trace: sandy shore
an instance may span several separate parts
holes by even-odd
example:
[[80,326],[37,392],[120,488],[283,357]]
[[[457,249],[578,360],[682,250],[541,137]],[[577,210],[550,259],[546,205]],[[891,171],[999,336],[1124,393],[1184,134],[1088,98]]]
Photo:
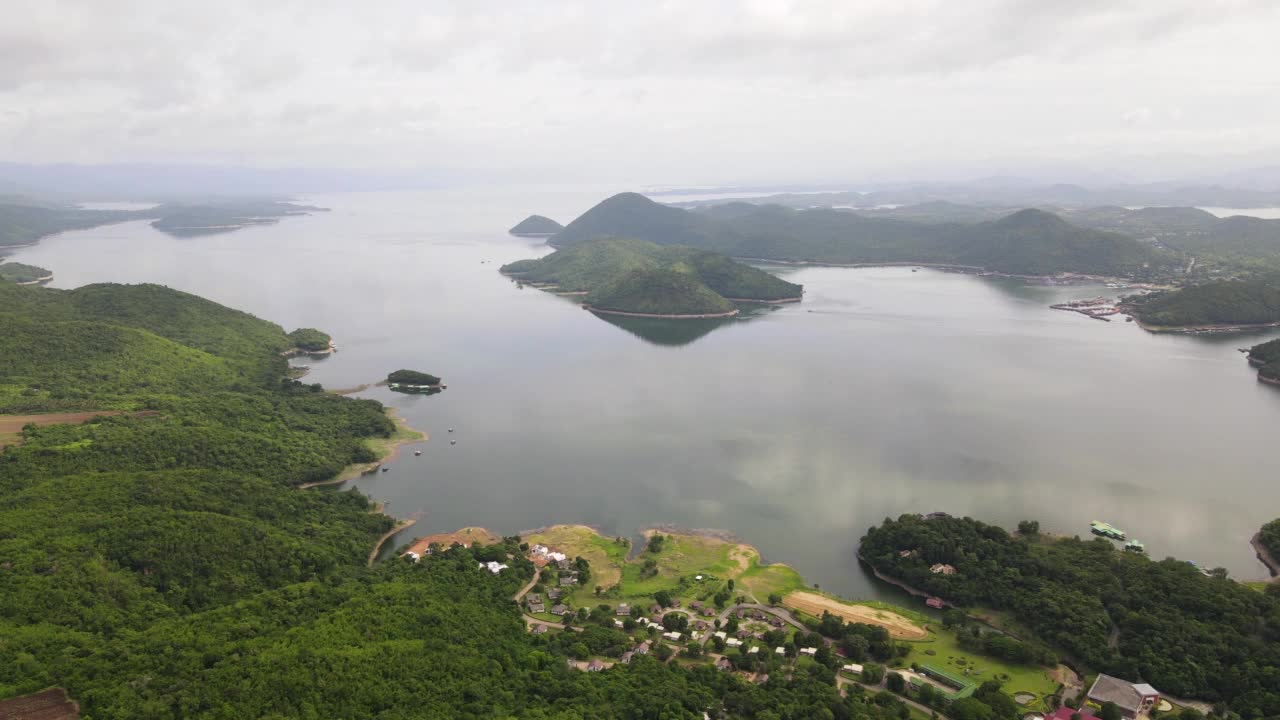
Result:
[[415,538],[409,547],[409,551],[422,555],[434,543],[446,549],[456,543],[468,547],[477,543],[484,545],[494,544],[501,541],[501,536],[483,527],[465,527],[453,532],[436,534]]
[[18,282],[15,284],[22,285],[34,285],[43,284],[51,281],[55,278],[53,272],[41,277],[33,280]]
[[1144,322],[1138,317],[1134,316],[1137,325],[1148,332],[1170,334],[1212,334],[1221,333],[1244,332],[1280,327],[1280,322],[1256,324],[1228,324],[1185,326],[1165,326],[1151,325]]

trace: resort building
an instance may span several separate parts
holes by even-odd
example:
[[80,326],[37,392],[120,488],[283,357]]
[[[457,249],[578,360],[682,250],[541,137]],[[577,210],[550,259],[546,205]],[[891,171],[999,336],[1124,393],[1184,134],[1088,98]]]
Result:
[[1087,696],[1090,701],[1100,706],[1109,701],[1119,707],[1123,716],[1127,718],[1136,718],[1158,704],[1160,699],[1160,694],[1154,687],[1145,683],[1136,684],[1104,674],[1099,675],[1089,690]]

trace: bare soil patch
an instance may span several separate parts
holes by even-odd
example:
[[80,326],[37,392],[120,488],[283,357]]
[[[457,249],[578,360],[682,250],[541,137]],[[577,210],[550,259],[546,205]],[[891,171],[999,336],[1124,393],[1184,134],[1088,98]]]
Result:
[[69,698],[62,688],[54,688],[37,693],[11,698],[0,702],[0,720],[76,720],[80,717],[78,705]]
[[[8,444],[21,444],[21,431],[28,424],[43,426],[58,424],[80,424],[98,417],[114,416],[127,414],[123,411],[91,411],[21,415],[0,415],[0,450]],[[157,410],[128,413],[138,417],[146,417],[158,415]]]
[[434,543],[438,543],[441,548],[449,548],[455,543],[468,547],[476,543],[487,545],[498,543],[502,539],[490,530],[480,527],[466,527],[453,532],[430,535],[415,539],[408,550],[422,555]]
[[820,618],[825,610],[847,621],[881,626],[889,630],[891,636],[898,639],[916,640],[925,639],[928,634],[926,630],[905,617],[889,611],[867,606],[849,604],[815,593],[803,591],[795,591],[783,597],[783,605]]

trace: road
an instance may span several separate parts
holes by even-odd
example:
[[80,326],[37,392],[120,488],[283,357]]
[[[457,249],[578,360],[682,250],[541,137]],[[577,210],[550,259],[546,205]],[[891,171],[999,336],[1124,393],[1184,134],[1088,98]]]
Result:
[[[884,679],[877,685],[869,685],[845,677],[837,673],[836,678],[837,687],[841,689],[842,695],[844,692],[844,687],[850,685],[856,685],[870,691],[876,692],[887,690],[887,685]],[[935,709],[917,702],[901,695],[895,693],[894,696],[904,704],[928,715],[937,714],[938,720],[948,720],[948,718],[940,713]]]

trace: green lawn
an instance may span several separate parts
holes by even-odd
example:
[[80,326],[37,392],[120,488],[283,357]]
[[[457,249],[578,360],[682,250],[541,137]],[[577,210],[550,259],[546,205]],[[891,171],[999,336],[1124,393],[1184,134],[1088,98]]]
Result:
[[[940,629],[930,633],[930,639],[906,642],[912,649],[900,666],[908,667],[913,663],[928,663],[956,673],[980,684],[988,680],[1002,681],[1004,692],[1009,695],[1025,692],[1035,695],[1037,699],[1024,707],[1027,711],[1043,709],[1043,699],[1057,691],[1058,683],[1049,677],[1050,669],[1038,666],[1026,666],[1010,664],[1000,660],[973,653],[960,648],[953,631]],[[928,654],[929,649],[933,651],[933,655]]]

